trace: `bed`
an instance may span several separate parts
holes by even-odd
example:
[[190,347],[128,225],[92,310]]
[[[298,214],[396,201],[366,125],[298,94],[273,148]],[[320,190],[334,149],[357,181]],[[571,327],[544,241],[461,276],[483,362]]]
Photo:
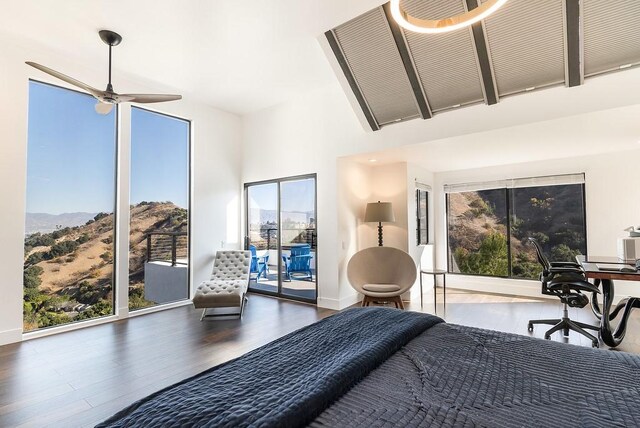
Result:
[[567,427],[640,426],[640,357],[622,352],[586,348],[522,336],[446,323],[436,316],[387,308],[372,307],[346,310],[290,334],[242,356],[157,392],[129,406],[102,423],[97,427],[174,426],[240,427],[251,426],[371,427],[376,426],[449,426],[526,427],[540,426]]

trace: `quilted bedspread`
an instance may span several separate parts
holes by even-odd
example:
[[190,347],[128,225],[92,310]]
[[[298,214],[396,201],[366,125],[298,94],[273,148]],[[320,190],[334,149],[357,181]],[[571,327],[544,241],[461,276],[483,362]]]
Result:
[[133,404],[102,423],[98,427],[190,427],[299,426],[307,424],[354,385],[416,336],[443,321],[435,316],[397,310],[371,307],[346,310],[292,333],[227,363],[220,365],[149,396]]
[[640,357],[622,352],[593,349],[499,332],[449,324],[438,324],[417,337],[371,373],[319,416],[311,426],[368,427],[375,426],[418,427],[640,427]]

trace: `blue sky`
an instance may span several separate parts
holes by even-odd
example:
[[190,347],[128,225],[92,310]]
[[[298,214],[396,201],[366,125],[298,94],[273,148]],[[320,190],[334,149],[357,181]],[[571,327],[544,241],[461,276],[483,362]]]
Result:
[[131,175],[130,200],[133,205],[143,201],[170,201],[183,208],[188,208],[188,159],[189,123],[183,120],[133,107],[132,111],[131,126]]
[[[28,151],[27,172],[27,212],[43,212],[53,214],[69,212],[112,212],[114,207],[115,174],[116,120],[115,109],[108,115],[98,115],[94,109],[96,100],[91,96],[53,86],[31,81],[29,95]],[[186,208],[188,197],[188,122],[134,108],[132,112],[131,201],[135,203],[142,201],[171,201]]]
[[[286,212],[290,211],[301,212],[305,212],[314,211],[315,191],[315,179],[300,179],[302,180],[284,181],[281,184],[281,188],[282,210]],[[265,210],[277,210],[277,183],[268,183],[249,187],[249,202],[251,208],[259,208]]]

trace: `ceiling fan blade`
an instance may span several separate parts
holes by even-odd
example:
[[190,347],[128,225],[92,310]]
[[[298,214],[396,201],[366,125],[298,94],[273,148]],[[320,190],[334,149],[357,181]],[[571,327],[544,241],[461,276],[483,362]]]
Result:
[[183,99],[181,95],[152,94],[122,94],[117,96],[119,102],[125,102],[148,103],[152,103],[172,101]]
[[83,89],[88,92],[95,97],[99,96],[103,92],[84,83],[79,81],[64,74],[42,65],[33,62],[27,61],[26,64],[57,78],[77,87]]

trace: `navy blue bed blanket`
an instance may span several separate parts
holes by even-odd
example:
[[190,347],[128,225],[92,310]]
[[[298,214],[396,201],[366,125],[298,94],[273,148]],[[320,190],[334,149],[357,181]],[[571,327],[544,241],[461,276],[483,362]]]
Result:
[[344,311],[278,339],[239,358],[215,367],[151,395],[129,406],[102,423],[97,427],[190,427],[300,426],[307,424],[369,373],[415,337],[443,320],[435,316],[392,309],[371,307]]

